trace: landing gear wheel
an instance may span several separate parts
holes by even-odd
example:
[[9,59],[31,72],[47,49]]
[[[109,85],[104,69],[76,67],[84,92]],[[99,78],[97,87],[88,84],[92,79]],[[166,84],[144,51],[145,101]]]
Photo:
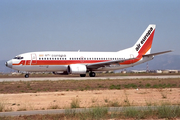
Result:
[[85,74],[80,74],[80,77],[85,77],[87,75]]
[[96,73],[94,72],[90,72],[89,75],[91,77],[95,77],[96,75]]
[[29,76],[29,74],[25,74],[25,78],[28,78]]

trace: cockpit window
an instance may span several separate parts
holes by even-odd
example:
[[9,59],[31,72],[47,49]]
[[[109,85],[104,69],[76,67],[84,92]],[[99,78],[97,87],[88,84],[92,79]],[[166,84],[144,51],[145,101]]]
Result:
[[13,58],[15,59],[17,59],[20,60],[24,58],[20,56],[16,56],[16,57]]

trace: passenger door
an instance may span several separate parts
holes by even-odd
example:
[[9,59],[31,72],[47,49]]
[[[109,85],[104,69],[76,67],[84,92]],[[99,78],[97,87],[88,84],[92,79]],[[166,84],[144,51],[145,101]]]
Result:
[[31,65],[36,64],[37,64],[37,57],[35,53],[32,53],[31,56]]

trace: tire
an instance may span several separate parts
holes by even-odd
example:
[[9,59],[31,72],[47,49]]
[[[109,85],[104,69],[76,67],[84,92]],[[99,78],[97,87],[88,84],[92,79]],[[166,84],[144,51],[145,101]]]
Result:
[[25,74],[25,78],[29,78],[29,74]]
[[95,77],[96,75],[96,73],[94,72],[90,72],[89,75],[91,77]]
[[80,77],[86,77],[86,74],[80,74]]

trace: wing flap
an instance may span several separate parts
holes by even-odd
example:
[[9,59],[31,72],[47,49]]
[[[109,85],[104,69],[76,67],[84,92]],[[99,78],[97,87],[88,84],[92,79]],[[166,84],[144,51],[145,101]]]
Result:
[[134,60],[138,58],[128,58],[130,59],[116,60],[111,61],[101,62],[89,64],[86,65],[88,69],[96,69],[102,67],[103,67],[114,64],[118,64],[129,60]]

